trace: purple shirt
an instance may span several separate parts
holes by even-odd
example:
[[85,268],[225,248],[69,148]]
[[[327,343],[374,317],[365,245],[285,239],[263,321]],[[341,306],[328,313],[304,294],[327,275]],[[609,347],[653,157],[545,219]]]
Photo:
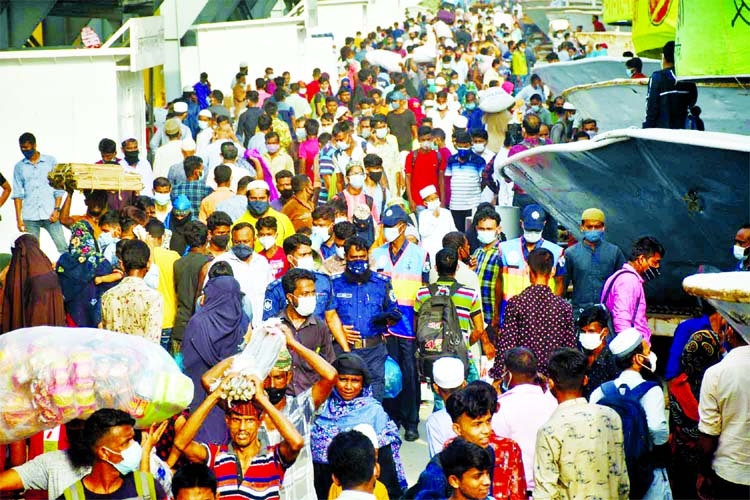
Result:
[[[632,327],[639,331],[645,340],[650,343],[651,331],[646,320],[646,301],[643,286],[644,280],[640,275],[629,263],[625,263],[619,271],[613,274],[604,284],[601,301],[607,307],[610,312],[614,329],[618,333]],[[610,290],[610,284],[613,279],[617,279]],[[610,295],[604,299],[608,290]]]

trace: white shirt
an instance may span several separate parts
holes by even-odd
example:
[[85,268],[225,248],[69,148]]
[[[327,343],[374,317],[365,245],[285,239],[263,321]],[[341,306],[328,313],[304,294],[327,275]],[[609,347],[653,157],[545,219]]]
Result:
[[[273,275],[270,264],[264,256],[254,252],[248,262],[240,261],[233,252],[230,251],[215,257],[212,264],[220,261],[227,262],[232,268],[235,279],[239,282],[241,290],[244,294],[243,301],[243,309],[248,313],[252,312],[252,328],[258,328],[262,325],[263,309],[263,303],[267,286],[273,281]],[[203,285],[208,281],[208,272]]]
[[433,128],[439,128],[444,131],[446,136],[445,141],[445,146],[455,155],[455,149],[452,140],[454,121],[458,114],[456,111],[448,109],[442,118],[439,110],[435,109],[428,112],[427,116],[433,119]]
[[[251,172],[233,163],[222,163],[231,169],[230,188],[235,194],[237,191],[237,186],[239,181],[242,177],[251,175]],[[206,177],[206,185],[215,190],[219,189],[213,174],[213,166],[210,173]]]
[[346,175],[346,169],[350,163],[358,163],[362,166],[365,154],[359,142],[355,142],[351,155],[346,151],[336,150],[333,155],[332,162],[336,172],[344,176]]
[[197,134],[196,141],[196,154],[202,157],[205,153],[213,138],[214,130],[210,127],[206,127],[208,128],[202,130]]
[[374,494],[363,492],[351,490],[344,490],[338,498],[338,500],[377,500]]
[[297,118],[305,116],[309,116],[312,112],[312,108],[306,98],[303,97],[298,94],[291,94],[286,98],[286,102],[291,106],[294,112],[294,116]]
[[[644,410],[646,417],[652,444],[658,446],[667,442],[669,434],[669,429],[666,415],[664,394],[660,386],[655,386],[646,393],[641,400],[641,404]],[[613,381],[618,388],[621,384],[626,384],[631,390],[644,381],[644,378],[637,371],[630,369],[626,369]],[[603,392],[601,386],[593,391],[590,397],[590,402],[595,403],[603,398]]]
[[431,262],[434,267],[436,253],[443,248],[442,240],[445,235],[450,232],[457,231],[454,220],[449,210],[440,207],[437,217],[432,210],[424,210],[419,213],[418,218],[418,225],[421,242],[421,246],[428,252]]
[[747,430],[750,419],[750,354],[750,346],[734,347],[723,360],[707,369],[702,381],[699,405],[699,431],[709,435],[719,437],[719,443],[712,462],[712,468],[722,478],[733,483],[750,485],[750,435]]
[[431,414],[428,418],[425,425],[426,429],[428,445],[428,450],[430,458],[443,450],[445,442],[456,437],[457,437],[452,427],[453,423],[451,418],[446,409],[443,409]]
[[168,173],[171,166],[177,163],[181,163],[184,159],[182,152],[182,140],[172,140],[161,146],[156,151],[153,166],[153,174],[154,178],[159,177],[168,177]]
[[[204,160],[204,166],[208,171],[208,177],[212,179],[213,169],[220,164],[225,164],[221,152],[221,145],[226,142],[232,142],[238,148],[238,158],[244,157],[245,149],[243,146],[228,139],[219,139],[210,144],[202,157]],[[236,184],[234,188],[236,192]]]
[[551,416],[558,404],[555,398],[548,392],[543,391],[538,385],[528,384],[521,384],[513,387],[508,391],[498,396],[499,409],[492,419],[492,428],[498,436],[509,438],[517,442],[521,449],[528,490],[534,490],[534,462],[537,432],[541,427]]
[[145,159],[139,159],[138,163],[134,166],[129,165],[125,159],[120,160],[120,164],[125,172],[134,173],[140,175],[144,188],[140,191],[140,195],[153,196],[153,188],[154,172],[151,165],[148,160],[144,158]]

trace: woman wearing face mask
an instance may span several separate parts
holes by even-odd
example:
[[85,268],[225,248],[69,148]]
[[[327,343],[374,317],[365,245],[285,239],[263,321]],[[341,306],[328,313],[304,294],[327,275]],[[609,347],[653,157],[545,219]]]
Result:
[[606,400],[616,400],[623,390],[617,390],[624,384],[629,388],[631,397],[639,401],[645,415],[648,428],[648,441],[651,449],[648,459],[653,465],[653,479],[649,481],[639,477],[637,472],[629,471],[630,478],[631,496],[638,498],[672,498],[668,477],[661,457],[670,456],[666,445],[669,437],[669,429],[664,403],[665,397],[660,384],[654,381],[657,359],[649,344],[635,328],[629,328],[619,333],[608,345],[621,372],[618,377],[593,391],[590,398],[591,404]]
[[380,224],[379,212],[377,207],[374,202],[373,198],[368,195],[364,192],[365,174],[365,170],[361,164],[351,163],[346,170],[346,178],[347,184],[343,191],[336,195],[335,199],[343,199],[347,205],[347,214],[350,221],[354,216],[355,208],[360,205],[366,205],[370,211],[375,225]]
[[[243,311],[241,289],[236,279],[230,276],[217,276],[208,280],[199,299],[202,305],[186,325],[182,347],[185,374],[192,379],[194,386],[194,396],[190,409],[195,410],[205,398],[207,394],[202,386],[201,377],[208,369],[223,360],[238,353],[245,336],[250,333],[250,319]],[[211,412],[198,433],[198,439],[203,442],[223,442],[226,437],[226,427],[224,413],[221,409],[215,407]]]

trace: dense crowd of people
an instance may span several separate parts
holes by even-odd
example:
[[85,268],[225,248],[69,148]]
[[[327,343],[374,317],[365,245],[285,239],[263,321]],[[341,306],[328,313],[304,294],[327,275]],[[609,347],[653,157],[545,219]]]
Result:
[[[189,409],[150,429],[135,429],[131,415],[108,408],[8,447],[9,470],[0,473],[0,490],[44,490],[40,498],[310,499],[665,498],[747,498],[750,493],[750,466],[744,449],[748,391],[747,342],[716,310],[703,303],[704,315],[679,324],[667,363],[666,383],[657,375],[643,283],[658,278],[665,247],[652,236],[640,237],[626,252],[605,239],[607,213],[593,206],[580,214],[581,241],[562,241],[558,224],[540,204],[507,177],[500,167],[505,158],[545,144],[587,140],[598,133],[596,119],[581,115],[532,72],[536,57],[520,20],[511,27],[494,23],[499,6],[439,11],[345,40],[336,76],[315,70],[308,83],[268,69],[250,82],[250,64],[242,62],[225,94],[204,74],[169,106],[166,121],[150,136],[148,154],[135,138],[100,140],[98,162],[141,176],[141,191],[85,190],[85,214],[73,214],[73,193],[52,189],[46,176],[57,163],[30,132],[18,138],[23,159],[15,165],[11,182],[0,176],[0,205],[12,197],[21,234],[2,265],[2,333],[29,326],[92,327],[143,337],[166,348],[195,386]],[[228,405],[218,389],[232,359],[269,320],[279,320],[286,344],[265,380],[252,377],[253,399]],[[423,381],[434,394],[434,410],[425,425],[429,454],[416,484],[408,484],[401,451],[404,443],[418,440]],[[750,271],[750,224],[735,234],[737,270]],[[561,56],[547,56],[547,63],[572,58],[582,50],[561,33]],[[60,255],[54,264],[39,246],[40,229],[48,231]],[[511,100],[505,109],[487,111],[484,103],[501,91]],[[517,206],[519,220],[502,221],[496,206]],[[634,78],[642,77],[639,58],[625,64]],[[502,225],[520,227],[521,236],[507,239]],[[675,57],[666,46],[665,72]],[[399,367],[396,385],[388,363]]]

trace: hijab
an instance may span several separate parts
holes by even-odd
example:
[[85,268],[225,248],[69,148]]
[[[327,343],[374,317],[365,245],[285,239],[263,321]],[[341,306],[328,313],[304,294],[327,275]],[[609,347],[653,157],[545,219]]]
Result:
[[56,274],[52,269],[52,263],[40,248],[38,239],[30,234],[22,234],[14,243],[3,295],[2,333],[21,328],[44,325],[53,326],[65,326],[65,316],[62,291]]

